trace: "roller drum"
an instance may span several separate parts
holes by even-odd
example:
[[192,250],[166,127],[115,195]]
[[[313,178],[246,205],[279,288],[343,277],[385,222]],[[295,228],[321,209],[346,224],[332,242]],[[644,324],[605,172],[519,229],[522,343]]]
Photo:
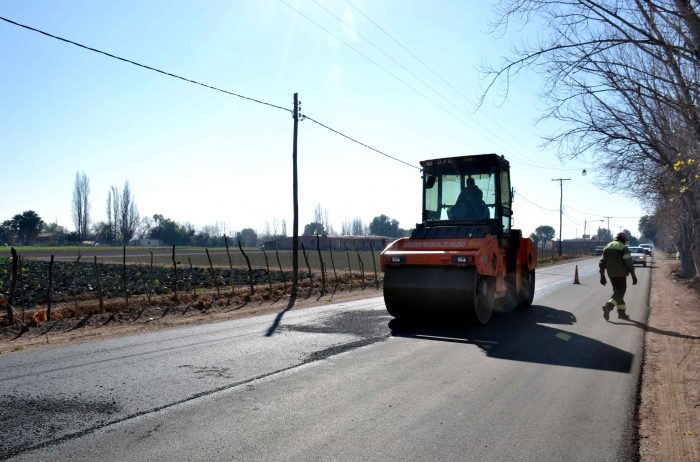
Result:
[[490,317],[490,305],[493,300],[492,288],[486,279],[480,278],[474,267],[403,266],[405,267],[386,267],[384,279],[384,299],[388,312],[396,318],[437,314],[453,314],[464,315],[474,318],[481,323],[487,322]]

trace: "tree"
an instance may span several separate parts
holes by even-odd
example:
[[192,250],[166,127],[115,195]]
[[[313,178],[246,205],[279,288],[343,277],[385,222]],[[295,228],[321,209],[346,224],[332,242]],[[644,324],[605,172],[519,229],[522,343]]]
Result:
[[11,220],[7,220],[0,223],[0,244],[5,244],[12,243],[13,239],[12,223]]
[[249,247],[254,247],[257,245],[258,239],[257,233],[251,228],[246,228],[235,234],[237,241],[240,241],[242,246]]
[[318,222],[313,222],[305,225],[302,235],[307,236],[312,236],[317,234],[325,236],[327,234],[325,229],[322,223]]
[[359,217],[354,219],[342,222],[341,233],[343,235],[348,235],[359,236],[368,234],[368,228]]
[[654,242],[656,241],[657,228],[653,216],[646,215],[640,218],[638,226],[638,230],[640,233],[640,238],[646,240]]
[[27,245],[33,243],[39,233],[44,226],[44,222],[37,213],[31,210],[29,210],[19,214],[15,215],[10,222],[10,229],[16,234],[23,245]]
[[640,243],[639,242],[638,238],[633,235],[632,234],[628,229],[623,229],[623,233],[627,236],[628,240],[628,245],[632,246],[636,246]]
[[102,227],[100,231],[102,235],[104,243],[111,244],[115,243],[117,241],[119,230],[119,218],[121,215],[121,209],[120,196],[118,188],[112,185],[109,190],[106,205],[107,218],[106,227]]
[[536,241],[542,244],[542,247],[549,241],[554,239],[555,235],[555,230],[552,226],[546,225],[542,225],[535,228]]
[[107,204],[107,218],[108,238],[108,243],[113,243],[118,241],[125,245],[133,238],[140,224],[140,217],[127,179],[121,192],[117,187],[111,186],[108,193]]
[[165,218],[161,215],[157,215],[158,219],[156,219],[156,215],[154,215],[154,220],[157,224],[150,229],[148,236],[151,239],[157,239],[163,241],[164,244],[169,245],[190,245],[195,234],[195,229],[189,224],[181,225],[169,219]]
[[597,233],[597,237],[599,242],[604,242],[606,243],[612,240],[613,238],[612,234],[610,230],[606,228],[599,228]]
[[548,25],[542,41],[535,46],[517,49],[514,57],[489,70],[493,79],[488,89],[497,81],[506,83],[523,68],[532,67],[543,72],[546,84],[543,94],[547,106],[543,117],[563,121],[562,130],[547,137],[546,141],[558,146],[561,157],[592,157],[599,166],[601,184],[656,203],[657,207],[678,209],[682,255],[686,250],[689,258],[682,258],[683,273],[689,277],[700,271],[700,104],[700,4],[686,0],[510,0],[501,2],[499,26],[505,27],[519,20],[541,19]]
[[121,215],[119,221],[119,228],[122,242],[125,246],[132,239],[139,224],[139,216],[137,208],[127,180],[125,183],[121,199],[120,208]]
[[87,237],[89,228],[90,218],[90,206],[89,197],[90,191],[89,180],[84,172],[76,172],[74,186],[72,201],[72,215],[74,224],[81,241]]
[[406,231],[400,228],[397,220],[391,218],[383,214],[373,218],[369,226],[369,233],[376,236],[399,237],[406,235]]

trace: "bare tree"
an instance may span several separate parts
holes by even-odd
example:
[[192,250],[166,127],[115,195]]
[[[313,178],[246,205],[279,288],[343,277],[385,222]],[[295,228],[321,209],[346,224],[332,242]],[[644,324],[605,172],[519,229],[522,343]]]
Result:
[[499,82],[507,93],[509,80],[527,67],[543,72],[546,84],[542,96],[548,107],[542,116],[560,121],[562,129],[546,138],[547,142],[558,147],[559,156],[573,158],[591,155],[600,166],[599,186],[609,186],[665,207],[676,207],[686,236],[683,247],[690,252],[683,267],[687,276],[700,273],[700,206],[698,202],[700,146],[700,6],[687,0],[506,0],[499,4],[500,19],[495,28],[523,20],[541,19],[548,29],[541,42],[534,46],[515,50],[515,55],[494,68],[485,69],[492,76],[486,94]]
[[107,231],[109,243],[113,243],[117,240],[119,227],[118,223],[121,215],[121,209],[120,194],[118,188],[114,186],[111,186],[108,192],[108,197],[106,202],[107,222]]
[[125,246],[132,239],[139,224],[140,217],[130,189],[128,180],[125,182],[121,197],[121,215],[119,219],[119,228],[122,242]]
[[90,219],[90,215],[89,211],[90,207],[89,197],[90,191],[89,180],[84,172],[76,172],[72,201],[72,218],[78,234],[81,240],[85,239],[88,233]]

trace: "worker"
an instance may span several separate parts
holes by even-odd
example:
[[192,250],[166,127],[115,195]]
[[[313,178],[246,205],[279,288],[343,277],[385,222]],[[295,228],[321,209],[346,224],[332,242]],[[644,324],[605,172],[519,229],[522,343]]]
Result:
[[450,210],[448,214],[451,219],[485,219],[489,218],[489,212],[483,200],[483,193],[479,187],[475,185],[475,180],[471,177],[467,177],[466,186],[460,193],[455,204]]
[[626,290],[626,277],[631,274],[633,286],[637,284],[637,278],[635,274],[634,268],[630,251],[626,245],[628,238],[625,233],[618,233],[613,241],[606,245],[599,263],[600,275],[600,284],[606,285],[605,271],[607,271],[613,290],[613,294],[610,300],[602,307],[604,319],[609,321],[609,314],[616,307],[618,318],[628,320],[624,298]]

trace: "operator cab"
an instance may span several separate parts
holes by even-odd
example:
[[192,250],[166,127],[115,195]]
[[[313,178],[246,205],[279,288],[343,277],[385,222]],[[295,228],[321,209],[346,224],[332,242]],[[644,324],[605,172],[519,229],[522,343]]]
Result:
[[453,237],[479,237],[487,234],[506,235],[510,233],[512,222],[512,199],[509,174],[509,163],[504,157],[496,154],[477,155],[430,160],[420,162],[423,169],[423,200],[422,223],[417,226],[414,238],[448,237],[445,233]]

